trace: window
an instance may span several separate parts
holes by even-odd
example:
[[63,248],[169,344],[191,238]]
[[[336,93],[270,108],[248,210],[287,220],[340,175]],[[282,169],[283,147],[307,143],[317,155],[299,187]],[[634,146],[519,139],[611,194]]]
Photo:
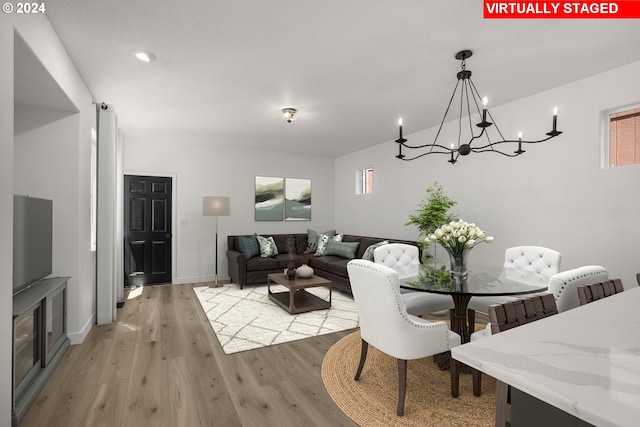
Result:
[[357,183],[356,190],[356,194],[368,194],[373,192],[373,167],[368,167],[366,168],[360,169],[357,171],[356,182]]
[[640,164],[640,104],[629,108],[607,111],[607,119],[608,131],[606,134],[608,137],[608,162],[606,163],[609,167],[613,167],[636,164]]

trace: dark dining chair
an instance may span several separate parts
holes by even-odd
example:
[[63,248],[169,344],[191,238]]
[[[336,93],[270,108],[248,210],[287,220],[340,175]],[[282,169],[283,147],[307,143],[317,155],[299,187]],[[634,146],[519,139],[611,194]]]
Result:
[[624,291],[624,288],[620,279],[612,279],[604,281],[590,284],[580,285],[577,288],[578,297],[581,306],[598,300]]
[[[519,326],[557,314],[559,313],[553,294],[547,293],[542,293],[499,304],[492,305],[488,308],[492,334],[495,334]],[[506,426],[510,425],[511,416],[510,389],[509,385],[497,380],[496,387],[496,426]],[[481,386],[481,372],[477,370],[472,370],[474,395],[478,396]]]

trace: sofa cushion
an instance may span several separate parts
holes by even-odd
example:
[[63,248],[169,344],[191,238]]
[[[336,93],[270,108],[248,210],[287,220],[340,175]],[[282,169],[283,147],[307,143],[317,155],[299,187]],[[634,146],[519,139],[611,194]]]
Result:
[[260,250],[260,257],[271,257],[279,254],[278,249],[274,240],[273,237],[264,237],[258,235],[257,238],[259,244]]
[[379,242],[372,245],[369,245],[362,256],[362,259],[374,262],[374,250],[380,246],[390,243],[386,240],[383,241]]
[[379,238],[361,237],[360,240],[360,246],[358,251],[356,254],[356,258],[362,258],[364,254],[364,253],[369,246],[376,244],[384,240]]
[[330,239],[327,243],[324,255],[328,256],[333,255],[348,259],[350,260],[354,258],[360,243],[358,242],[340,242]]
[[338,234],[331,236],[324,234],[318,234],[317,247],[315,254],[315,256],[321,256],[325,255],[326,246],[330,239],[331,240],[341,242],[343,238],[343,234]]
[[249,271],[275,270],[279,268],[279,263],[277,259],[269,257],[254,257],[247,260],[246,266],[246,270]]
[[240,250],[247,259],[260,255],[260,247],[255,233],[253,236],[247,237],[242,236],[238,237],[238,245]]
[[307,246],[305,252],[306,253],[314,254],[317,249],[318,238],[320,234],[324,234],[329,236],[333,236],[336,234],[336,230],[332,229],[333,230],[328,230],[318,234],[315,230],[307,229]]
[[341,257],[333,256],[324,256],[320,257],[316,257],[311,260],[309,264],[312,268],[322,270],[344,277],[348,277],[347,264],[350,260]]
[[[279,254],[273,258],[277,261],[279,269],[280,268],[287,268],[290,260],[288,254]],[[294,263],[295,265],[295,260]]]

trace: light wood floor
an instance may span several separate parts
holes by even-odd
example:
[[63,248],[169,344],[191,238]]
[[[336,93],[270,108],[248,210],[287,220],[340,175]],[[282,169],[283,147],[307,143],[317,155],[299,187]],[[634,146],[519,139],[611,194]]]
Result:
[[110,325],[94,327],[84,343],[70,348],[19,427],[69,427],[92,426],[114,427],[271,426],[356,426],[334,404],[324,389],[320,375],[323,356],[332,344],[352,331],[347,331],[229,355],[224,353],[204,315],[191,285],[170,285],[143,288],[141,295],[127,301],[123,308],[118,310],[118,320]]

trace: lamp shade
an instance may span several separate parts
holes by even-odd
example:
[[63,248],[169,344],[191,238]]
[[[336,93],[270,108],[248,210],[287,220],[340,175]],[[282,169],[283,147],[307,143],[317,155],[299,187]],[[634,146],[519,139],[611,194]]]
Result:
[[203,216],[230,216],[230,197],[203,197],[202,212]]

